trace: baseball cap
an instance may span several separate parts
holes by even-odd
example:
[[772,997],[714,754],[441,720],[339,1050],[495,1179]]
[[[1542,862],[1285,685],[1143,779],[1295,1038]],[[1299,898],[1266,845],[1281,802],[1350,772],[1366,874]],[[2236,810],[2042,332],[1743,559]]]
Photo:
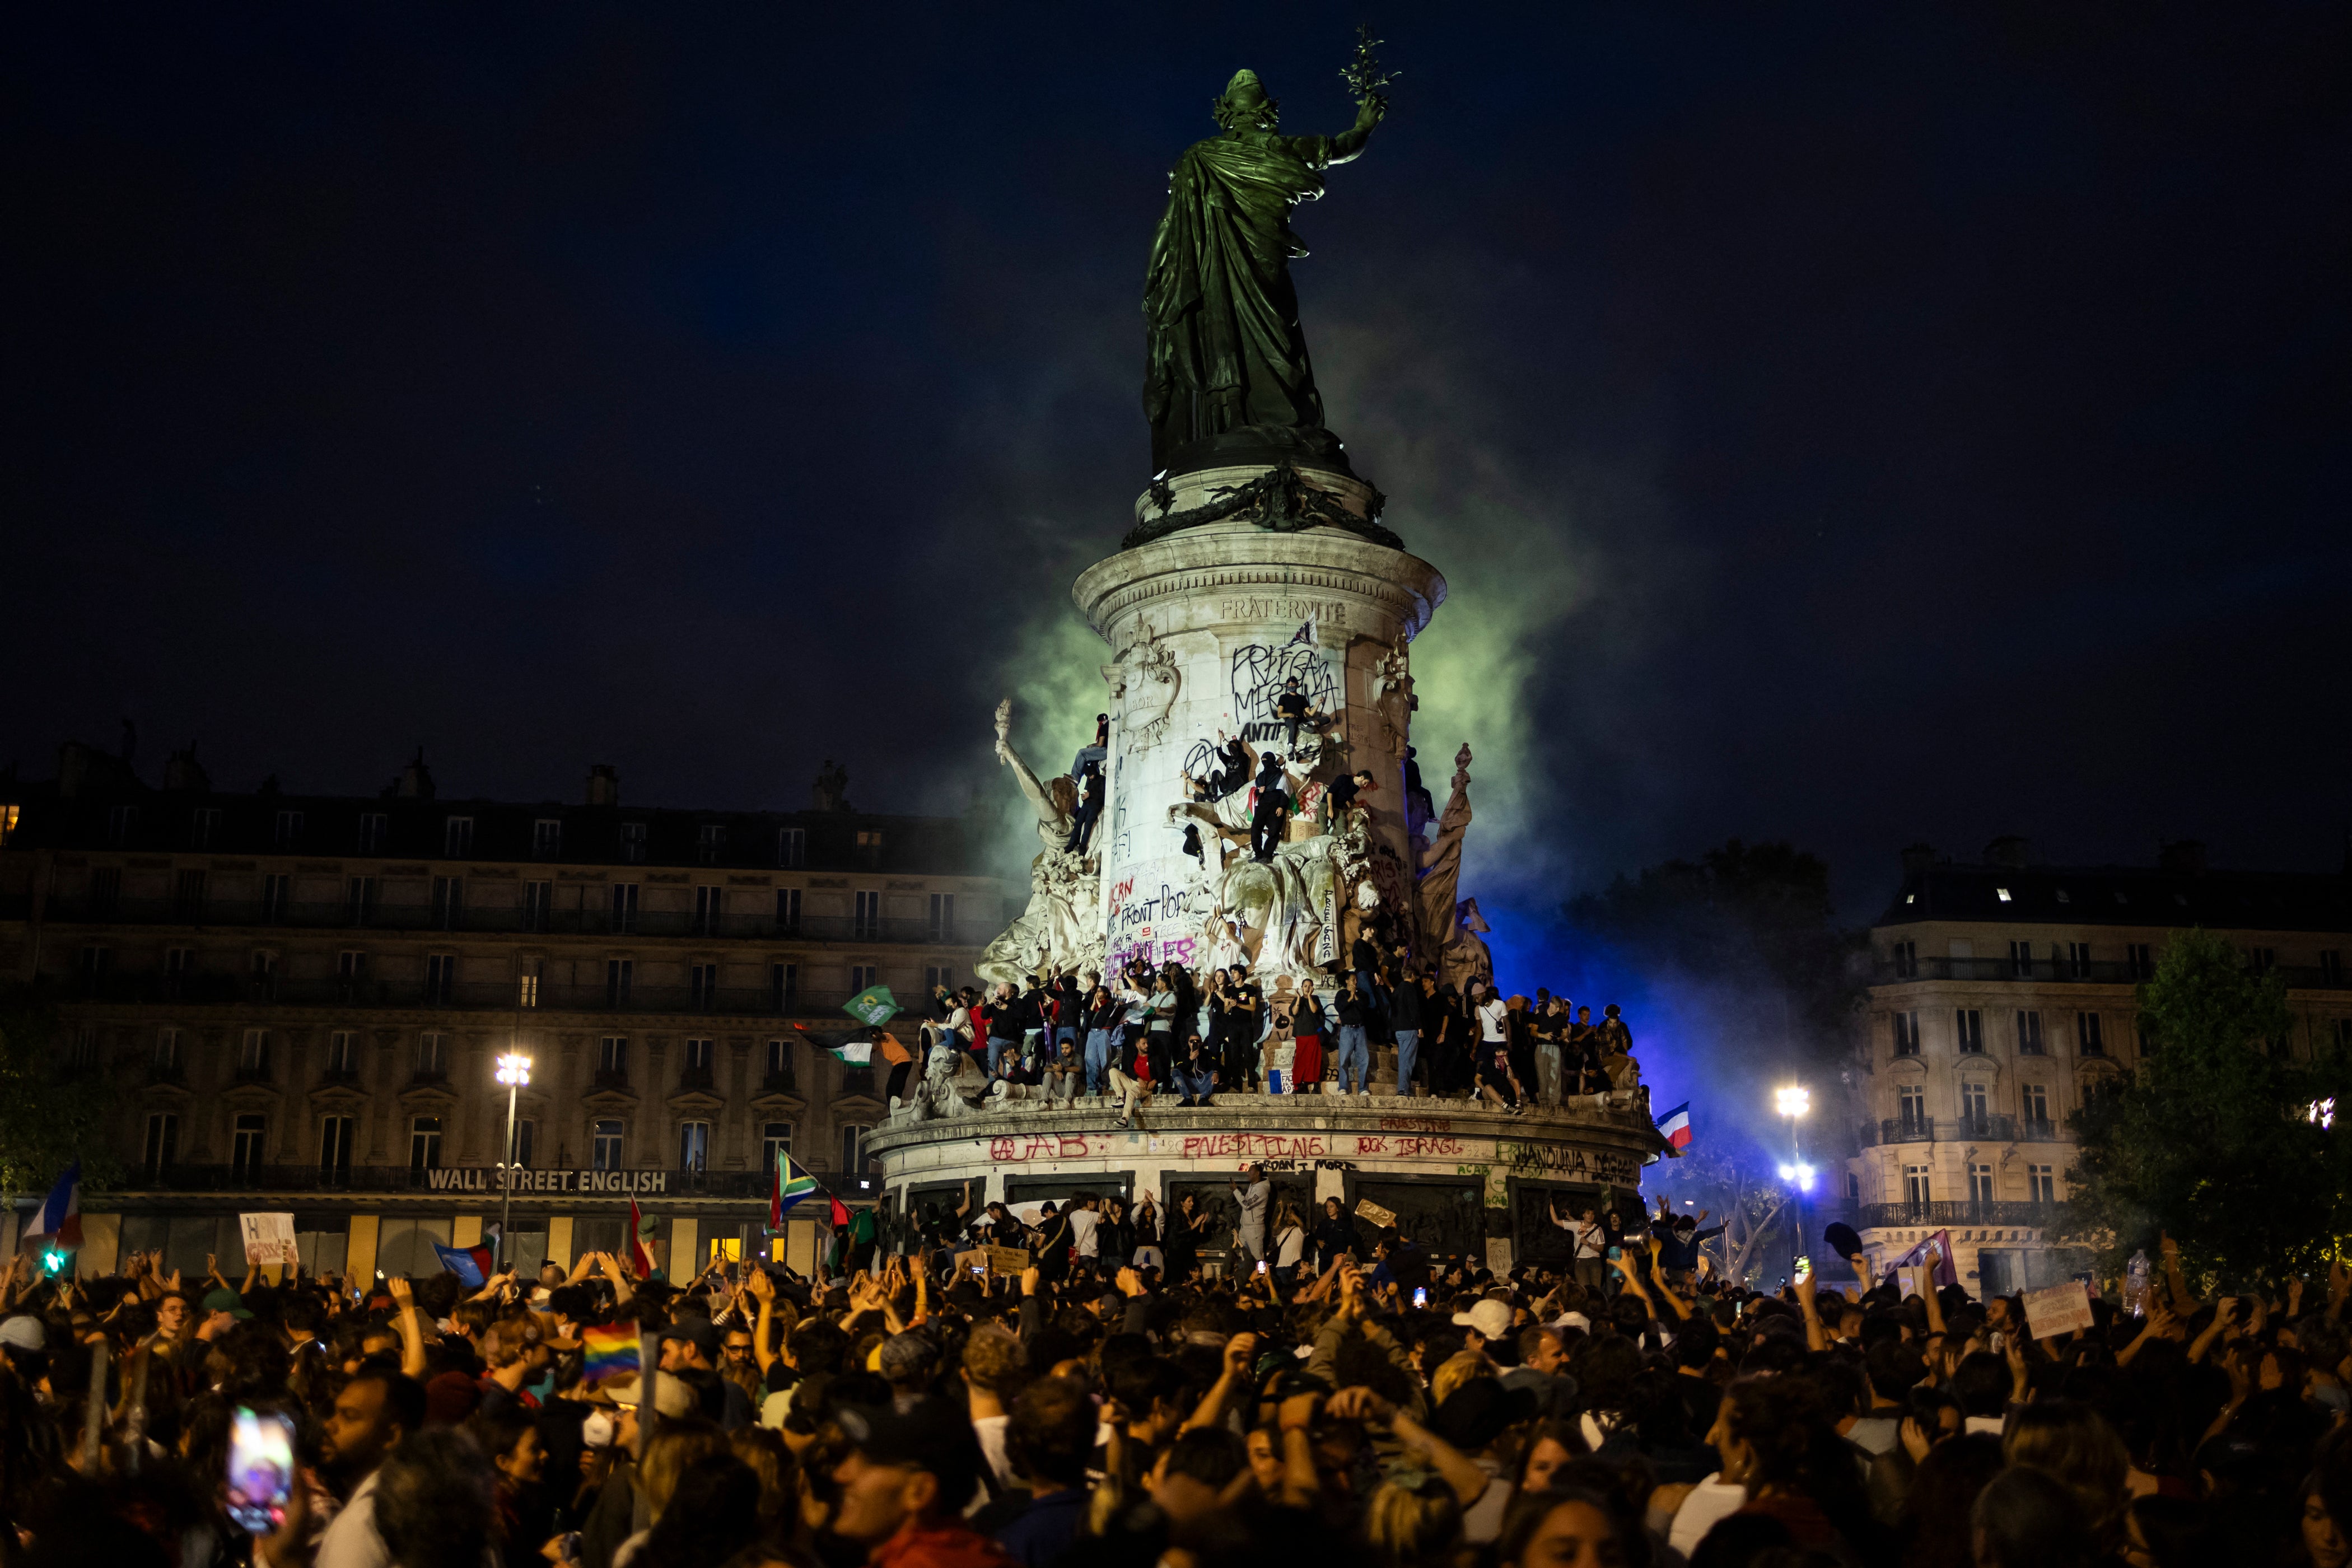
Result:
[[201,1300],[201,1310],[207,1315],[217,1312],[227,1312],[238,1320],[250,1320],[255,1314],[243,1307],[240,1295],[233,1288],[222,1287],[206,1293]]
[[0,1344],[14,1349],[37,1352],[46,1350],[46,1327],[41,1318],[26,1313],[18,1313],[0,1321]]
[[1468,1311],[1453,1314],[1453,1324],[1476,1329],[1486,1340],[1500,1340],[1509,1333],[1514,1316],[1513,1309],[1505,1302],[1489,1299],[1478,1301]]
[[977,1480],[983,1459],[966,1409],[939,1397],[924,1395],[891,1406],[849,1405],[839,1410],[837,1422],[854,1447],[871,1463],[905,1466],[927,1470],[938,1479],[942,1500],[961,1500],[968,1497]]
[[[682,1417],[695,1413],[698,1402],[693,1390],[678,1377],[666,1374],[657,1380],[655,1408],[660,1416]],[[601,1390],[617,1405],[636,1407],[642,1401],[642,1378],[629,1377],[604,1384]]]
[[1430,1429],[1464,1454],[1474,1454],[1492,1443],[1508,1426],[1533,1418],[1538,1412],[1538,1401],[1532,1391],[1525,1387],[1508,1387],[1494,1377],[1475,1377],[1456,1390],[1437,1408],[1429,1424]]
[[694,1346],[706,1360],[715,1364],[719,1357],[719,1334],[710,1320],[695,1314],[681,1315],[666,1336],[682,1341]]

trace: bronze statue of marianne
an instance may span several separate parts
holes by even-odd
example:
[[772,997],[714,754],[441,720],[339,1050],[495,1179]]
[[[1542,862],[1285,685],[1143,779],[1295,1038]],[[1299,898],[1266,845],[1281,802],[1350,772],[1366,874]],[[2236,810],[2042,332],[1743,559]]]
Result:
[[1322,195],[1321,170],[1357,158],[1387,110],[1375,78],[1343,72],[1361,90],[1355,125],[1337,136],[1283,136],[1278,130],[1278,107],[1252,70],[1237,71],[1212,109],[1223,133],[1188,147],[1171,175],[1169,203],[1152,240],[1144,294],[1148,350],[1144,398],[1156,477],[1232,464],[1285,461],[1348,472],[1339,439],[1326,429],[1287,263],[1307,254],[1286,221],[1295,204]]

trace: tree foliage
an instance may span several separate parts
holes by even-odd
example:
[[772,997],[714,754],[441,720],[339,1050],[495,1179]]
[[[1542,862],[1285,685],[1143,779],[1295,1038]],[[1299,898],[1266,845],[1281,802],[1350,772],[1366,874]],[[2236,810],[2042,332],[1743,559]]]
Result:
[[0,990],[0,1194],[46,1191],[76,1159],[83,1161],[86,1185],[104,1185],[114,1171],[106,1138],[112,1099],[98,1073],[67,1072],[63,1030],[45,990],[24,985]]
[[2334,1053],[2303,1064],[2284,1053],[2291,1025],[2283,979],[2253,973],[2223,938],[2197,929],[2176,937],[2137,994],[2142,1035],[2150,1048],[2132,1077],[2090,1096],[2072,1121],[2078,1142],[2066,1228],[2074,1237],[2102,1248],[2110,1267],[2163,1230],[2179,1244],[2185,1268],[2231,1285],[2324,1268],[2352,1226],[2350,1122],[2332,1131],[2313,1117],[2313,1106],[2335,1098],[2352,1115],[2345,1061]]

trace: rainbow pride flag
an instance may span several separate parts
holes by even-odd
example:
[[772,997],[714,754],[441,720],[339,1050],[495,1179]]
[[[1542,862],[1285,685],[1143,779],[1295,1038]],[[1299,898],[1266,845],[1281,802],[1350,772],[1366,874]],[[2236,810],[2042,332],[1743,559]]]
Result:
[[638,1326],[632,1321],[614,1324],[583,1328],[579,1336],[583,1348],[583,1385],[593,1387],[616,1378],[637,1376],[641,1369],[641,1342]]

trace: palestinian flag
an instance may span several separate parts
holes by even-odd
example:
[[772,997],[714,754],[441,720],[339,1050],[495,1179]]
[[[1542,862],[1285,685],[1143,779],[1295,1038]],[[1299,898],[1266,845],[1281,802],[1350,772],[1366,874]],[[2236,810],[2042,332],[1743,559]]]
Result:
[[820,1190],[815,1179],[806,1172],[794,1164],[788,1152],[780,1151],[776,1168],[772,1178],[768,1229],[772,1232],[782,1229],[783,1214],[801,1201]]
[[845,1064],[855,1067],[868,1067],[872,1064],[874,1047],[870,1040],[858,1039],[846,1041],[839,1045],[827,1047],[829,1054]]
[[642,1217],[634,1195],[630,1197],[628,1213],[630,1258],[632,1271],[640,1279],[649,1278],[654,1271],[654,1262],[648,1245],[654,1234],[656,1222]]
[[876,984],[860,993],[845,1005],[844,1010],[862,1024],[871,1027],[884,1025],[902,1009],[887,985]]

